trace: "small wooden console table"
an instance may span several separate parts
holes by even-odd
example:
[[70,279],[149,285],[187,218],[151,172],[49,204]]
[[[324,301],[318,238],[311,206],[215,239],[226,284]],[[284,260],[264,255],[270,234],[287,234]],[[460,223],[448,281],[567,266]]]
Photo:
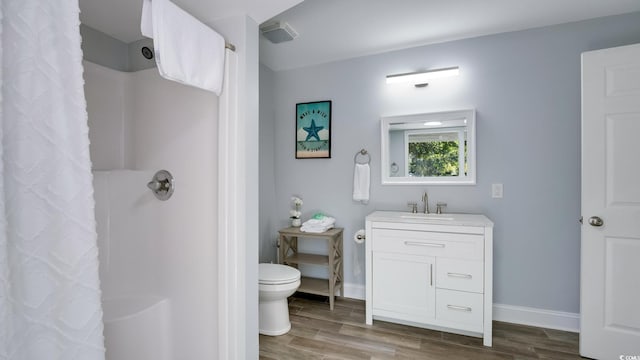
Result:
[[[344,290],[343,283],[344,279],[343,260],[343,228],[334,228],[322,233],[317,233],[301,232],[299,227],[290,227],[279,230],[279,258],[280,263],[289,265],[297,268],[301,264],[306,264],[324,266],[328,267],[329,273],[329,279],[322,279],[307,277],[301,277],[301,284],[297,291],[301,292],[329,297],[330,309],[334,310],[334,298],[337,291],[340,290],[340,296],[344,296]],[[298,238],[308,238],[314,240],[320,239],[327,241],[328,247],[327,255],[307,254],[298,252]]]

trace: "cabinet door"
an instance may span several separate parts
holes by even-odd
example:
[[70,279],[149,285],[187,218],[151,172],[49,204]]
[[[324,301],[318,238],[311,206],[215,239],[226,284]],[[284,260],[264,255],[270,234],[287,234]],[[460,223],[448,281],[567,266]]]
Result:
[[396,313],[411,315],[423,319],[435,316],[435,281],[434,274],[435,258],[426,256],[401,254],[381,252],[373,252],[373,272],[372,276],[373,290],[373,308]]

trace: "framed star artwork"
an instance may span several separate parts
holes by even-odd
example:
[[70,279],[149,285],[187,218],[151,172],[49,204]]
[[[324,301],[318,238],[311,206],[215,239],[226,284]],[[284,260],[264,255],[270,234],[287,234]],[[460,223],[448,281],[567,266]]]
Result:
[[296,103],[296,150],[295,155],[297,159],[322,158],[331,158],[331,101],[317,101],[319,102],[300,103]]

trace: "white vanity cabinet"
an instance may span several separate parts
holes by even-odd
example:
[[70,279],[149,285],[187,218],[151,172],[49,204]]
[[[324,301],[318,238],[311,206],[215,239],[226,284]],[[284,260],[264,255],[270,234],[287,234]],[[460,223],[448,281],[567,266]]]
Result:
[[481,337],[485,346],[492,346],[492,241],[493,223],[484,215],[460,214],[428,215],[398,212],[376,211],[366,217],[366,323],[371,324],[375,319]]

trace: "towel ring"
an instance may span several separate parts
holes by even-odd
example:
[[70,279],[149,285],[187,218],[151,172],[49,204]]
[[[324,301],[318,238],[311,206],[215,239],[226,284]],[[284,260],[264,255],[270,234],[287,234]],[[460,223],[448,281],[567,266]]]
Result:
[[371,160],[370,154],[364,149],[362,149],[356,153],[354,157],[354,162],[357,164],[369,164]]

